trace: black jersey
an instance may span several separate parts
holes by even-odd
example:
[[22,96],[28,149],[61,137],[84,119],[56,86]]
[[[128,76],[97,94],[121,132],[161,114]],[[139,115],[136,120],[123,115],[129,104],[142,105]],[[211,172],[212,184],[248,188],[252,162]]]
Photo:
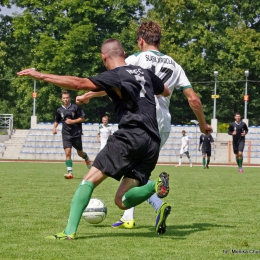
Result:
[[241,121],[238,123],[235,121],[231,123],[228,129],[228,134],[231,135],[232,135],[233,131],[236,131],[236,135],[233,135],[233,143],[237,143],[241,140],[245,140],[245,136],[241,136],[241,133],[245,131],[246,135],[248,133],[248,129],[247,125],[243,122]]
[[203,134],[200,137],[200,146],[202,143],[202,150],[207,151],[211,151],[211,143],[215,142],[214,141],[214,140],[211,134],[207,135]]
[[[113,101],[118,118],[118,127],[121,128],[127,127],[132,125],[135,126],[140,127],[160,140],[156,116],[156,107],[154,95],[161,94],[164,90],[164,84],[154,73],[146,69],[144,69],[138,66],[129,65],[125,65],[102,73],[95,77],[89,77],[90,80],[97,85],[102,87]],[[121,93],[122,99],[115,93],[119,90]]]
[[58,123],[62,122],[62,135],[64,136],[73,137],[77,137],[82,135],[82,123],[71,124],[67,124],[65,123],[66,119],[73,119],[83,118],[85,117],[85,113],[84,112],[78,105],[74,104],[70,104],[66,109],[64,106],[59,107],[56,112],[54,121]]

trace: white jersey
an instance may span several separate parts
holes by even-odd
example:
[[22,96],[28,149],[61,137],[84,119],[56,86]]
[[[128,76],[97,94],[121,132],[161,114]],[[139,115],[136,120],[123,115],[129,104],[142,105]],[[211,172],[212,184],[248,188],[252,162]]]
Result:
[[159,96],[158,99],[156,97],[156,104],[157,120],[158,124],[159,132],[171,132],[171,116],[169,110],[170,101],[174,88],[178,90],[182,90],[186,88],[190,88],[192,87],[184,71],[180,65],[174,61],[171,57],[160,52],[155,50],[146,51],[137,53],[130,56],[126,60],[126,64],[137,65],[144,68],[149,69],[155,73],[168,87],[171,93],[168,97]]
[[100,123],[98,133],[100,137],[100,150],[102,150],[106,144],[107,142],[107,138],[108,140],[109,135],[113,134],[113,132],[112,127],[108,125],[106,126],[105,127],[102,123],[101,125]]
[[189,149],[189,144],[186,143],[189,141],[189,137],[185,135],[185,137],[184,135],[181,139],[181,145],[180,154],[184,154],[183,153],[188,151]]

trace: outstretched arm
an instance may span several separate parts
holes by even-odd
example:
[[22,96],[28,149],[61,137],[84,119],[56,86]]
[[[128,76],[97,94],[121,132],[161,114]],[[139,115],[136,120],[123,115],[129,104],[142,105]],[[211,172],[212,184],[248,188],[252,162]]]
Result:
[[31,68],[20,71],[20,72],[16,73],[20,76],[29,76],[32,78],[39,80],[43,80],[43,81],[51,83],[62,88],[64,88],[77,91],[80,90],[90,90],[97,91],[102,90],[101,87],[100,87],[96,85],[91,81],[87,78],[81,78],[73,76],[60,76],[58,75],[41,73]]
[[101,97],[106,95],[108,94],[104,91],[92,92],[94,91],[90,91],[80,96],[77,96],[76,99],[76,104],[81,105],[84,103],[86,104],[89,103],[90,99],[97,97]]
[[211,134],[212,130],[212,127],[206,123],[206,122],[202,105],[200,100],[198,96],[191,87],[183,90],[184,95],[185,95],[188,100],[190,106],[196,116],[197,119],[199,123],[200,129],[202,133],[207,134],[209,131]]

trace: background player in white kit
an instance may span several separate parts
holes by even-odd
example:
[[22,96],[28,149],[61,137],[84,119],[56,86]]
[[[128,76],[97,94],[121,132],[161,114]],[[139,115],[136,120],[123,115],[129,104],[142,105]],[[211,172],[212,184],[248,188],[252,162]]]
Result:
[[[171,57],[160,52],[159,48],[161,36],[161,27],[155,22],[149,21],[147,22],[142,22],[137,31],[137,42],[141,52],[136,53],[130,56],[126,60],[127,64],[137,65],[151,70],[167,85],[171,93],[171,95],[166,98],[159,96],[158,97],[156,105],[156,113],[160,137],[161,139],[160,150],[168,139],[171,129],[171,115],[169,111],[170,99],[175,87],[178,91],[182,91],[188,100],[190,106],[199,121],[200,130],[204,133],[208,130],[212,133],[212,128],[206,123],[202,106],[200,99],[194,91],[184,71],[180,65],[174,61]],[[167,203],[163,203],[163,201],[156,196],[151,196],[148,200],[148,202],[154,209],[157,214],[156,218],[155,229],[156,233],[161,234],[166,233],[166,220],[172,207]],[[134,214],[134,208],[125,210],[121,219],[112,225],[113,228],[125,228],[130,229],[135,227]],[[91,98],[105,96],[106,92],[89,92],[84,95],[84,102],[82,97],[80,102],[76,102],[79,104],[88,103]]]
[[178,163],[177,167],[180,167],[182,163],[182,157],[184,153],[187,157],[189,161],[190,165],[190,167],[192,167],[192,163],[189,153],[189,138],[186,134],[185,130],[182,130],[182,135],[183,135],[181,139],[181,147],[180,152],[179,165]]
[[102,124],[99,125],[99,129],[97,135],[97,139],[100,144],[100,150],[102,150],[106,144],[107,142],[108,137],[113,134],[113,130],[111,126],[108,125],[108,116],[103,116],[102,119]]

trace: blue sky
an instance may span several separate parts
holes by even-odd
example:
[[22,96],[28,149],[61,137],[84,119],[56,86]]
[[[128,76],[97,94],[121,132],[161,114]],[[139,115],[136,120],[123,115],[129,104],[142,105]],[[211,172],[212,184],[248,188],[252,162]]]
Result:
[[10,15],[11,17],[12,13],[17,12],[19,12],[17,13],[21,12],[21,9],[14,6],[10,9],[9,9],[5,7],[0,7],[1,10],[0,13],[4,15]]

